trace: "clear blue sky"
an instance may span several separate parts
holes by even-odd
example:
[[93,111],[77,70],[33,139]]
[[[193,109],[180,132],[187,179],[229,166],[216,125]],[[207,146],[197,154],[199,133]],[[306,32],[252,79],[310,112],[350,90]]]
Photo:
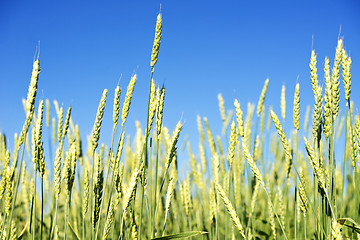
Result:
[[[313,103],[309,69],[310,54],[313,47],[318,55],[319,80],[323,81],[323,65],[325,56],[329,57],[332,65],[339,33],[344,40],[344,46],[352,58],[352,97],[358,107],[360,103],[360,44],[360,2],[346,1],[101,1],[25,1],[0,1],[0,8],[0,113],[0,130],[12,139],[14,132],[19,132],[25,119],[21,99],[26,97],[35,50],[39,40],[41,44],[40,63],[42,68],[38,88],[38,100],[43,97],[56,100],[66,108],[71,105],[73,109],[72,114],[74,121],[79,124],[83,136],[90,134],[101,94],[105,87],[110,91],[101,136],[101,141],[110,142],[112,125],[112,105],[114,90],[121,75],[120,85],[123,91],[122,101],[131,75],[136,72],[138,77],[127,127],[132,134],[137,119],[145,126],[150,70],[149,64],[156,19],[160,6],[163,17],[163,33],[158,62],[155,70],[154,79],[160,85],[166,85],[165,124],[172,130],[180,117],[185,123],[182,136],[188,135],[197,147],[198,136],[196,124],[196,115],[207,116],[214,133],[221,133],[221,123],[218,108],[217,94],[222,93],[227,108],[232,108],[234,99],[238,97],[244,109],[248,101],[257,103],[265,78],[269,77],[270,81],[265,106],[272,105],[279,115],[281,85],[286,84],[288,123],[292,117],[293,94],[298,75],[301,91],[301,114],[305,113],[305,106]],[[341,84],[341,100],[344,105],[343,85]]]

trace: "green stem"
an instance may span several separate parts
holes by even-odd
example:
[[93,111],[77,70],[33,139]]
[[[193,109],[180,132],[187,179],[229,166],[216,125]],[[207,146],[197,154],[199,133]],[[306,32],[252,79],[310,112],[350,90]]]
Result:
[[[155,179],[154,177],[155,182],[155,186],[154,191],[155,191],[154,196],[154,203],[157,203],[156,198],[157,200],[157,187],[158,169],[158,165],[159,149],[160,151],[159,144],[159,136],[157,136],[157,142],[156,155],[155,172]],[[154,209],[153,220],[153,226],[152,233],[151,237],[153,238],[155,233],[156,217],[157,209],[157,205]],[[163,233],[164,235],[166,221],[166,217],[165,215],[165,220],[164,224]]]
[[[11,204],[10,219],[9,217],[8,229],[12,229],[11,228],[13,213],[15,207],[16,197],[17,199],[18,188],[20,180],[21,172],[23,163],[23,159],[25,146],[27,139],[27,135],[28,127],[25,132],[26,132],[21,155],[20,162],[20,166],[17,178],[15,184],[15,192],[13,200]],[[18,163],[18,159],[16,159],[15,170]],[[9,234],[7,239],[11,238],[10,237],[10,234]],[[4,222],[3,227],[4,229],[5,223],[5,222]],[[15,171],[14,170],[14,175],[15,173]],[[2,231],[3,233],[3,230]]]
[[[93,205],[93,186],[94,176],[95,160],[95,149],[93,149],[92,152],[92,162],[93,160],[92,167],[93,165],[92,170],[92,175],[90,181],[90,203],[91,201],[90,208],[90,226],[92,223]],[[92,240],[94,236],[93,235],[93,231],[91,231],[91,240]]]
[[85,216],[83,216],[83,217],[82,221],[83,219],[82,224],[82,239],[85,240]]
[[41,205],[41,214],[40,229],[40,239],[42,239],[43,225],[43,213],[44,203],[43,188],[43,178],[41,178],[41,200],[42,198]]
[[280,219],[279,218],[274,207],[270,197],[264,185],[263,187],[266,193],[268,198],[269,198],[269,201],[276,217],[283,233],[286,240],[288,239],[286,235],[285,231]]
[[[148,98],[147,118],[146,125],[145,139],[144,148],[144,153],[143,151],[144,157],[145,168],[144,171],[146,172],[148,164],[148,154],[147,149],[148,141],[149,123],[149,113],[150,109],[151,91],[151,87],[154,69],[152,68],[150,79],[150,84]],[[142,188],[141,201],[140,217],[139,230],[139,239],[141,240],[142,221],[143,204],[144,192],[144,183],[140,184],[142,185],[141,190]]]
[[126,211],[126,209],[124,209],[121,220],[120,232],[119,236],[119,240],[122,240],[123,236],[123,230],[124,222],[124,218]]
[[144,183],[142,183],[141,192],[141,204],[140,215],[139,230],[139,239],[141,240],[141,232],[142,220],[143,214],[142,214],[144,206]]
[[56,199],[55,208],[54,220],[52,226],[50,234],[50,239],[53,239],[53,236],[56,223],[57,219],[58,203],[58,199]]
[[304,239],[306,240],[307,239],[306,228],[306,216],[304,213]]
[[345,141],[344,154],[343,159],[342,176],[342,181],[341,198],[341,203],[340,210],[343,215],[344,212],[343,194],[344,193],[345,175],[345,169],[346,163],[345,159],[346,155],[347,135],[347,123],[348,113],[348,109],[346,106],[346,111],[345,128]]
[[[306,198],[307,198],[309,202],[309,206],[310,206],[313,213],[314,219],[315,217],[314,222],[316,222],[320,223],[320,220],[318,215],[315,210],[315,208],[313,204],[310,199],[305,187],[305,184],[301,178],[296,166],[293,162],[293,165],[299,180],[299,185],[300,183],[305,190],[305,192]],[[315,188],[314,195],[314,202],[316,198],[316,196],[315,196],[317,191],[317,188],[315,184],[316,182],[315,175],[314,178],[314,184]],[[319,224],[321,228],[320,230],[324,233],[325,233],[323,226]],[[291,161],[292,161],[294,160],[292,158]]]
[[36,184],[37,174],[36,167],[34,164],[34,184],[33,197],[34,201],[33,214],[33,220],[32,239],[35,240],[36,224]]
[[[103,200],[100,204],[99,217],[97,224],[96,230],[95,239],[97,239],[97,237],[101,220],[103,204],[106,198],[105,197],[107,187],[108,183],[108,179],[110,174],[110,169],[111,161],[110,157],[113,150],[113,146],[116,128],[116,125],[114,125],[112,133],[112,137],[111,146],[110,150],[108,154],[108,159],[110,159],[110,162],[108,166],[107,172],[106,172],[107,174],[103,190]],[[110,183],[111,185],[109,193],[109,202],[107,210],[106,215],[107,216],[109,210],[112,193],[113,183],[112,185],[114,178],[114,174],[112,174],[112,182]],[[120,136],[120,141],[121,139],[121,134]],[[113,167],[115,168],[115,163]],[[113,170],[114,172],[114,169]]]
[[68,210],[69,200],[69,196],[66,201],[65,215],[64,228],[64,240],[66,240],[67,234],[67,220]]

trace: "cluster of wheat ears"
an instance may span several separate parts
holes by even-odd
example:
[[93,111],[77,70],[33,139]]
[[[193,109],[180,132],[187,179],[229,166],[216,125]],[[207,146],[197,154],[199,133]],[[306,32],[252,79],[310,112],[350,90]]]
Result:
[[[225,110],[223,97],[218,95],[220,114],[223,124],[222,136],[213,136],[207,118],[198,116],[197,121],[200,135],[198,155],[194,154],[188,142],[188,151],[191,168],[184,179],[178,179],[177,144],[182,125],[180,120],[172,133],[162,124],[165,88],[157,88],[152,76],[157,62],[162,32],[162,18],[160,13],[157,18],[154,42],[151,57],[151,71],[146,128],[144,133],[137,122],[137,131],[131,143],[129,137],[125,137],[125,124],[129,112],[137,76],[132,76],[125,95],[120,118],[121,88],[116,86],[113,103],[113,128],[111,146],[104,146],[99,140],[107,98],[107,89],[103,91],[91,134],[84,151],[78,127],[72,120],[70,106],[66,111],[54,100],[56,115],[51,116],[49,100],[40,100],[35,111],[35,103],[40,66],[38,58],[34,61],[30,84],[24,106],[27,115],[20,134],[15,134],[13,150],[7,144],[9,140],[0,132],[0,239],[167,239],[340,239],[345,238],[360,239],[360,173],[359,168],[360,148],[360,117],[353,112],[354,107],[350,99],[351,73],[351,61],[343,47],[343,40],[338,40],[333,66],[331,71],[329,59],[325,57],[324,82],[318,82],[316,53],[312,51],[310,63],[311,81],[314,97],[314,107],[307,106],[305,120],[300,124],[300,86],[296,84],[293,107],[293,127],[291,132],[284,130],[286,113],[285,90],[283,85],[281,96],[281,118],[269,107],[264,106],[269,80],[265,81],[257,106],[249,103],[245,116],[239,101],[235,99],[234,110]],[[343,78],[345,97],[345,117],[340,115],[340,74]],[[335,145],[341,145],[343,150],[342,159],[335,159]],[[275,125],[276,132],[270,134],[271,122]],[[43,136],[43,121],[49,135]],[[43,143],[45,139],[49,142],[45,150]],[[312,124],[308,123],[311,110]],[[345,137],[339,138],[343,129]]]

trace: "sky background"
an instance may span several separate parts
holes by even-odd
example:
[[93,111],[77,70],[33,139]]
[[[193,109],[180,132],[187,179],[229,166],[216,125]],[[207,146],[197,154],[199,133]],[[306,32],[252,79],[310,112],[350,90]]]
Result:
[[[280,96],[282,83],[286,85],[287,114],[287,129],[292,130],[292,106],[295,84],[299,81],[301,92],[301,113],[304,117],[306,105],[313,104],[309,67],[311,50],[315,48],[318,58],[319,81],[323,86],[323,65],[325,56],[329,56],[332,67],[338,37],[344,38],[344,47],[352,58],[352,98],[355,102],[355,112],[360,101],[359,65],[360,61],[360,1],[161,1],[66,1],[0,1],[0,113],[0,131],[8,135],[12,147],[14,133],[20,131],[25,119],[21,99],[26,97],[36,48],[40,40],[40,60],[41,70],[38,87],[37,102],[42,98],[52,101],[56,99],[66,110],[71,104],[73,121],[79,124],[83,138],[91,133],[99,101],[104,87],[109,90],[108,98],[100,140],[108,144],[111,139],[113,94],[118,81],[122,89],[121,105],[131,76],[136,72],[138,77],[125,130],[134,137],[135,120],[139,120],[143,129],[145,125],[150,73],[150,58],[157,15],[161,6],[163,21],[163,31],[158,63],[155,68],[154,79],[158,85],[164,84],[166,88],[164,123],[171,132],[180,118],[184,123],[182,137],[191,139],[196,153],[198,138],[196,115],[207,117],[214,134],[221,134],[221,124],[217,96],[219,92],[223,95],[226,109],[233,109],[233,100],[238,98],[245,112],[248,101],[256,104],[266,78],[270,79],[265,105],[271,105],[280,117]],[[345,105],[343,86],[341,81],[341,105]],[[53,115],[55,110],[52,104]]]

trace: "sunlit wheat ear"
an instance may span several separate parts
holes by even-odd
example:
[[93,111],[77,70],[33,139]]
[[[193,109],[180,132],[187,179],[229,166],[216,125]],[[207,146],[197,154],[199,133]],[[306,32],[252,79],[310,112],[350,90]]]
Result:
[[312,50],[310,64],[309,63],[311,73],[311,77],[312,87],[314,95],[316,95],[317,86],[319,85],[318,82],[317,68],[316,66],[317,62],[317,58],[314,50]]
[[153,78],[151,81],[150,93],[149,114],[149,119],[148,123],[146,136],[149,136],[153,123],[153,121],[155,114],[157,102],[156,99],[156,88]]
[[269,215],[269,220],[272,232],[274,239],[277,239],[276,232],[275,217],[275,213],[273,207],[272,209],[271,195],[271,191],[269,188],[269,191],[268,196],[269,194],[268,201],[268,205],[267,203],[268,207]]
[[162,33],[162,16],[160,12],[157,17],[156,27],[154,40],[151,57],[151,61],[150,65],[152,69],[153,72],[154,70],[154,65],[157,63],[160,44]]
[[261,120],[260,129],[260,133],[262,134],[264,133],[265,123],[265,107],[264,105],[263,110],[261,114]]
[[219,109],[221,118],[224,123],[226,119],[225,109],[224,102],[224,100],[220,92],[218,95]]
[[131,78],[131,79],[127,88],[127,93],[126,91],[125,99],[123,104],[122,113],[122,127],[123,127],[126,121],[126,119],[129,113],[129,110],[133,93],[134,88],[136,81],[137,76],[135,73]]
[[321,128],[322,110],[322,88],[319,86],[318,86],[316,91],[315,98],[315,102],[313,115],[313,119],[312,130],[314,137],[318,139],[318,141],[321,137]]
[[273,110],[270,110],[271,117],[277,130],[279,136],[286,154],[290,160],[291,158],[292,160],[291,149],[289,148],[289,144],[284,131],[279,120],[277,116]]
[[114,99],[113,106],[113,120],[114,126],[117,126],[119,117],[120,105],[120,100],[121,90],[119,85],[117,85],[117,87],[115,89]]
[[237,142],[237,138],[235,122],[234,119],[231,124],[231,130],[229,143],[228,152],[228,159],[229,165],[232,165],[233,160],[235,156],[235,149]]
[[204,137],[204,132],[202,124],[201,118],[198,114],[197,116],[197,125],[200,136],[200,143],[202,144],[204,141],[205,135]]
[[120,165],[120,169],[119,171],[118,178],[119,178],[117,183],[116,186],[116,190],[119,195],[122,196],[123,192],[123,186],[124,170],[124,164],[123,161]]
[[18,239],[17,235],[16,234],[17,230],[16,225],[14,220],[12,220],[11,229],[9,238],[10,240],[14,240]]
[[120,158],[121,158],[121,154],[123,149],[125,138],[125,131],[123,131],[122,135],[119,137],[121,137],[120,140],[120,144],[116,154],[115,159],[113,159],[114,161],[112,164],[112,168],[115,169],[119,166]]
[[193,177],[195,181],[196,184],[200,190],[200,192],[203,192],[204,188],[203,176],[200,163],[198,163],[195,170],[193,172]]
[[182,185],[182,193],[183,203],[185,211],[186,216],[188,216],[190,215],[190,211],[192,208],[191,192],[190,185],[190,175],[188,174],[186,178],[181,185]]
[[351,62],[351,57],[348,57],[345,50],[343,48],[342,51],[342,70],[343,78],[345,93],[345,98],[347,105],[349,102],[351,90],[351,66],[352,60]]
[[107,217],[106,216],[106,221],[105,223],[103,236],[102,240],[104,240],[108,239],[113,223],[114,217],[114,198],[112,198],[111,201]]
[[310,159],[310,162],[313,169],[314,173],[317,178],[319,182],[319,185],[321,189],[326,190],[326,180],[325,174],[319,165],[319,160],[316,154],[311,146],[309,141],[304,136],[304,140],[307,152]]
[[[223,148],[222,143],[221,137],[218,134],[217,136],[217,142],[219,150],[220,162],[220,170],[222,174],[225,174],[225,157]],[[205,164],[206,166],[206,161],[203,165]]]
[[213,178],[215,183],[219,183],[219,170],[220,166],[219,157],[217,153],[215,153],[213,157],[212,155],[212,164]]
[[57,115],[59,115],[60,107],[59,109],[59,104],[57,100],[54,100],[53,103],[55,108],[56,114]]
[[285,120],[286,114],[286,101],[285,92],[286,90],[285,85],[282,85],[281,96],[281,102],[280,100],[281,104],[280,103],[281,107],[281,113],[283,120]]
[[257,200],[257,197],[259,192],[260,186],[261,186],[259,181],[256,181],[256,182],[252,196],[251,203],[251,215],[254,212]]
[[213,181],[210,185],[209,192],[209,197],[210,213],[210,223],[213,224],[215,223],[216,219],[216,207],[217,209],[216,203],[216,199],[214,190],[214,186]]
[[165,96],[165,87],[163,86],[160,91],[160,93],[157,105],[156,114],[156,125],[157,133],[158,137],[160,137],[162,125],[163,113],[164,104]]
[[[257,106],[257,114],[258,118],[260,115],[260,111],[261,113],[264,109],[264,102],[266,94],[268,87],[269,80],[268,77],[265,81],[262,91],[260,95],[259,100]],[[236,108],[236,105],[235,106]]]
[[165,165],[165,169],[166,171],[169,167],[173,159],[176,154],[176,146],[182,126],[181,122],[179,121],[176,126],[173,132],[170,145],[167,153]]
[[26,101],[26,105],[27,115],[31,112],[35,111],[34,110],[35,99],[37,90],[38,78],[40,71],[40,66],[39,59],[38,60],[37,58],[33,64],[32,74],[29,87]]
[[4,197],[4,193],[6,189],[7,179],[7,172],[9,168],[8,169],[10,162],[10,153],[7,151],[6,150],[3,168],[3,170],[1,174],[0,187],[0,200]]
[[46,99],[46,127],[49,127],[50,125],[50,104],[49,99]]
[[75,133],[76,149],[76,156],[78,160],[79,158],[80,165],[83,166],[83,162],[82,149],[82,144],[80,136],[79,126],[77,124],[75,127]]
[[43,178],[45,171],[45,158],[43,150],[43,144],[41,140],[42,134],[42,130],[43,110],[44,105],[42,99],[39,104],[38,113],[38,117],[36,121],[34,130],[33,139],[33,156],[35,164],[40,173],[40,177]]
[[215,142],[212,134],[210,129],[207,117],[204,117],[204,121],[206,128],[207,136],[210,148],[210,150],[213,156],[215,154],[216,150]]
[[88,210],[89,193],[89,176],[88,171],[89,170],[85,169],[84,176],[84,191],[82,205],[82,210],[83,216],[85,219],[86,214]]
[[336,117],[339,111],[340,91],[339,84],[340,86],[339,75],[341,63],[342,52],[343,46],[343,42],[341,38],[338,42],[335,55],[334,63],[331,80],[332,82],[332,106],[333,116]]
[[260,172],[260,171],[256,165],[255,160],[254,162],[253,158],[250,153],[245,143],[243,142],[242,141],[243,152],[249,164],[254,175],[260,183],[261,185],[265,186],[264,181],[263,183],[263,178]]
[[359,115],[356,115],[355,118],[355,131],[357,140],[357,144],[358,158],[360,158],[360,120]]
[[172,178],[171,178],[168,186],[166,198],[165,213],[165,217],[167,216],[169,211],[171,202],[176,185],[177,180],[176,177],[177,176],[172,176]]
[[93,128],[91,140],[93,149],[93,151],[97,148],[100,135],[101,126],[103,118],[103,116],[105,108],[107,93],[107,89],[104,89],[100,102],[98,108],[97,112],[96,117]]
[[300,128],[300,90],[299,83],[297,83],[295,89],[294,99],[293,106],[293,123],[294,127],[298,132]]
[[194,153],[192,151],[190,142],[187,143],[188,154],[190,159],[190,163],[192,171],[195,171],[196,167],[196,161]]
[[[139,168],[135,168],[132,174],[131,179],[126,192],[125,192],[123,204],[123,210],[125,211],[130,205],[131,201],[135,198],[137,185],[140,179],[140,176],[143,170],[144,165],[142,161]],[[141,160],[141,156],[138,156],[138,159]]]
[[255,162],[255,164],[257,160],[260,155],[257,153],[259,153],[260,137],[258,134],[255,139],[253,154],[253,158]]
[[[103,161],[102,156],[103,154],[101,149],[99,155],[97,159],[97,163],[95,181],[94,187],[93,192],[94,190],[94,196],[95,200],[94,201],[94,205],[92,223],[93,228],[95,229],[97,221],[98,221],[100,212],[100,207],[103,196],[103,186],[104,182],[103,173]],[[103,149],[103,146],[100,147]]]
[[301,183],[299,185],[300,204],[301,211],[304,213],[304,216],[307,212],[307,208],[308,208],[307,204],[306,189],[305,190],[306,185],[303,171],[302,167],[300,167],[299,172],[299,177],[301,181]]
[[350,140],[351,146],[351,154],[352,166],[355,170],[356,169],[357,159],[357,152],[356,135],[356,131],[355,126],[351,126],[350,128],[351,134],[350,132],[351,142]]
[[60,193],[61,189],[61,164],[62,150],[62,146],[59,145],[57,149],[56,149],[54,165],[54,176],[55,194],[57,201],[59,198]]
[[[70,120],[71,110],[71,106],[70,106],[67,111],[66,117],[64,123],[64,125],[62,133],[62,138],[64,139],[68,132]],[[70,137],[70,134],[69,135]]]
[[341,231],[342,225],[340,223],[339,224],[335,218],[333,218],[331,224],[331,237],[333,238],[330,238],[336,240],[340,240],[344,239],[342,237]]
[[63,108],[62,106],[59,110],[58,114],[57,112],[58,120],[58,127],[57,131],[58,135],[58,142],[60,143],[62,138],[63,124]]
[[326,138],[328,138],[331,130],[332,114],[332,84],[330,74],[330,69],[329,60],[326,56],[325,61],[324,67],[325,87],[325,94],[324,99],[325,103],[324,108],[324,116],[323,131]]
[[8,166],[6,172],[6,189],[5,206],[5,211],[7,215],[8,216],[9,216],[11,209],[13,198],[13,188],[14,184],[13,177],[14,168]]
[[76,156],[76,145],[74,141],[70,146],[69,151],[68,149],[67,155],[65,159],[65,174],[64,178],[66,194],[69,196],[72,188],[75,176]]
[[131,226],[131,239],[136,240],[138,240],[138,229],[135,221],[133,219]]
[[241,109],[240,104],[237,99],[235,99],[234,104],[236,111],[237,127],[238,134],[240,135],[243,140],[244,137],[244,128],[243,115],[243,111]]
[[222,199],[225,206],[235,226],[238,230],[243,238],[246,239],[246,238],[243,227],[242,226],[234,208],[221,186],[217,183],[215,183],[216,192],[220,197]]
[[182,205],[185,210],[186,217],[187,216],[189,216],[189,205],[186,205],[186,193],[187,195],[186,186],[186,179],[181,183],[180,184],[180,196]]
[[[14,220],[12,220],[11,226],[11,230],[9,231],[7,226],[4,225],[3,230],[3,231],[0,235],[1,239],[5,240],[6,239],[14,240],[18,239],[16,234],[17,228],[16,230],[16,225]],[[1,218],[0,217],[0,222],[3,224],[5,224],[5,221]]]

